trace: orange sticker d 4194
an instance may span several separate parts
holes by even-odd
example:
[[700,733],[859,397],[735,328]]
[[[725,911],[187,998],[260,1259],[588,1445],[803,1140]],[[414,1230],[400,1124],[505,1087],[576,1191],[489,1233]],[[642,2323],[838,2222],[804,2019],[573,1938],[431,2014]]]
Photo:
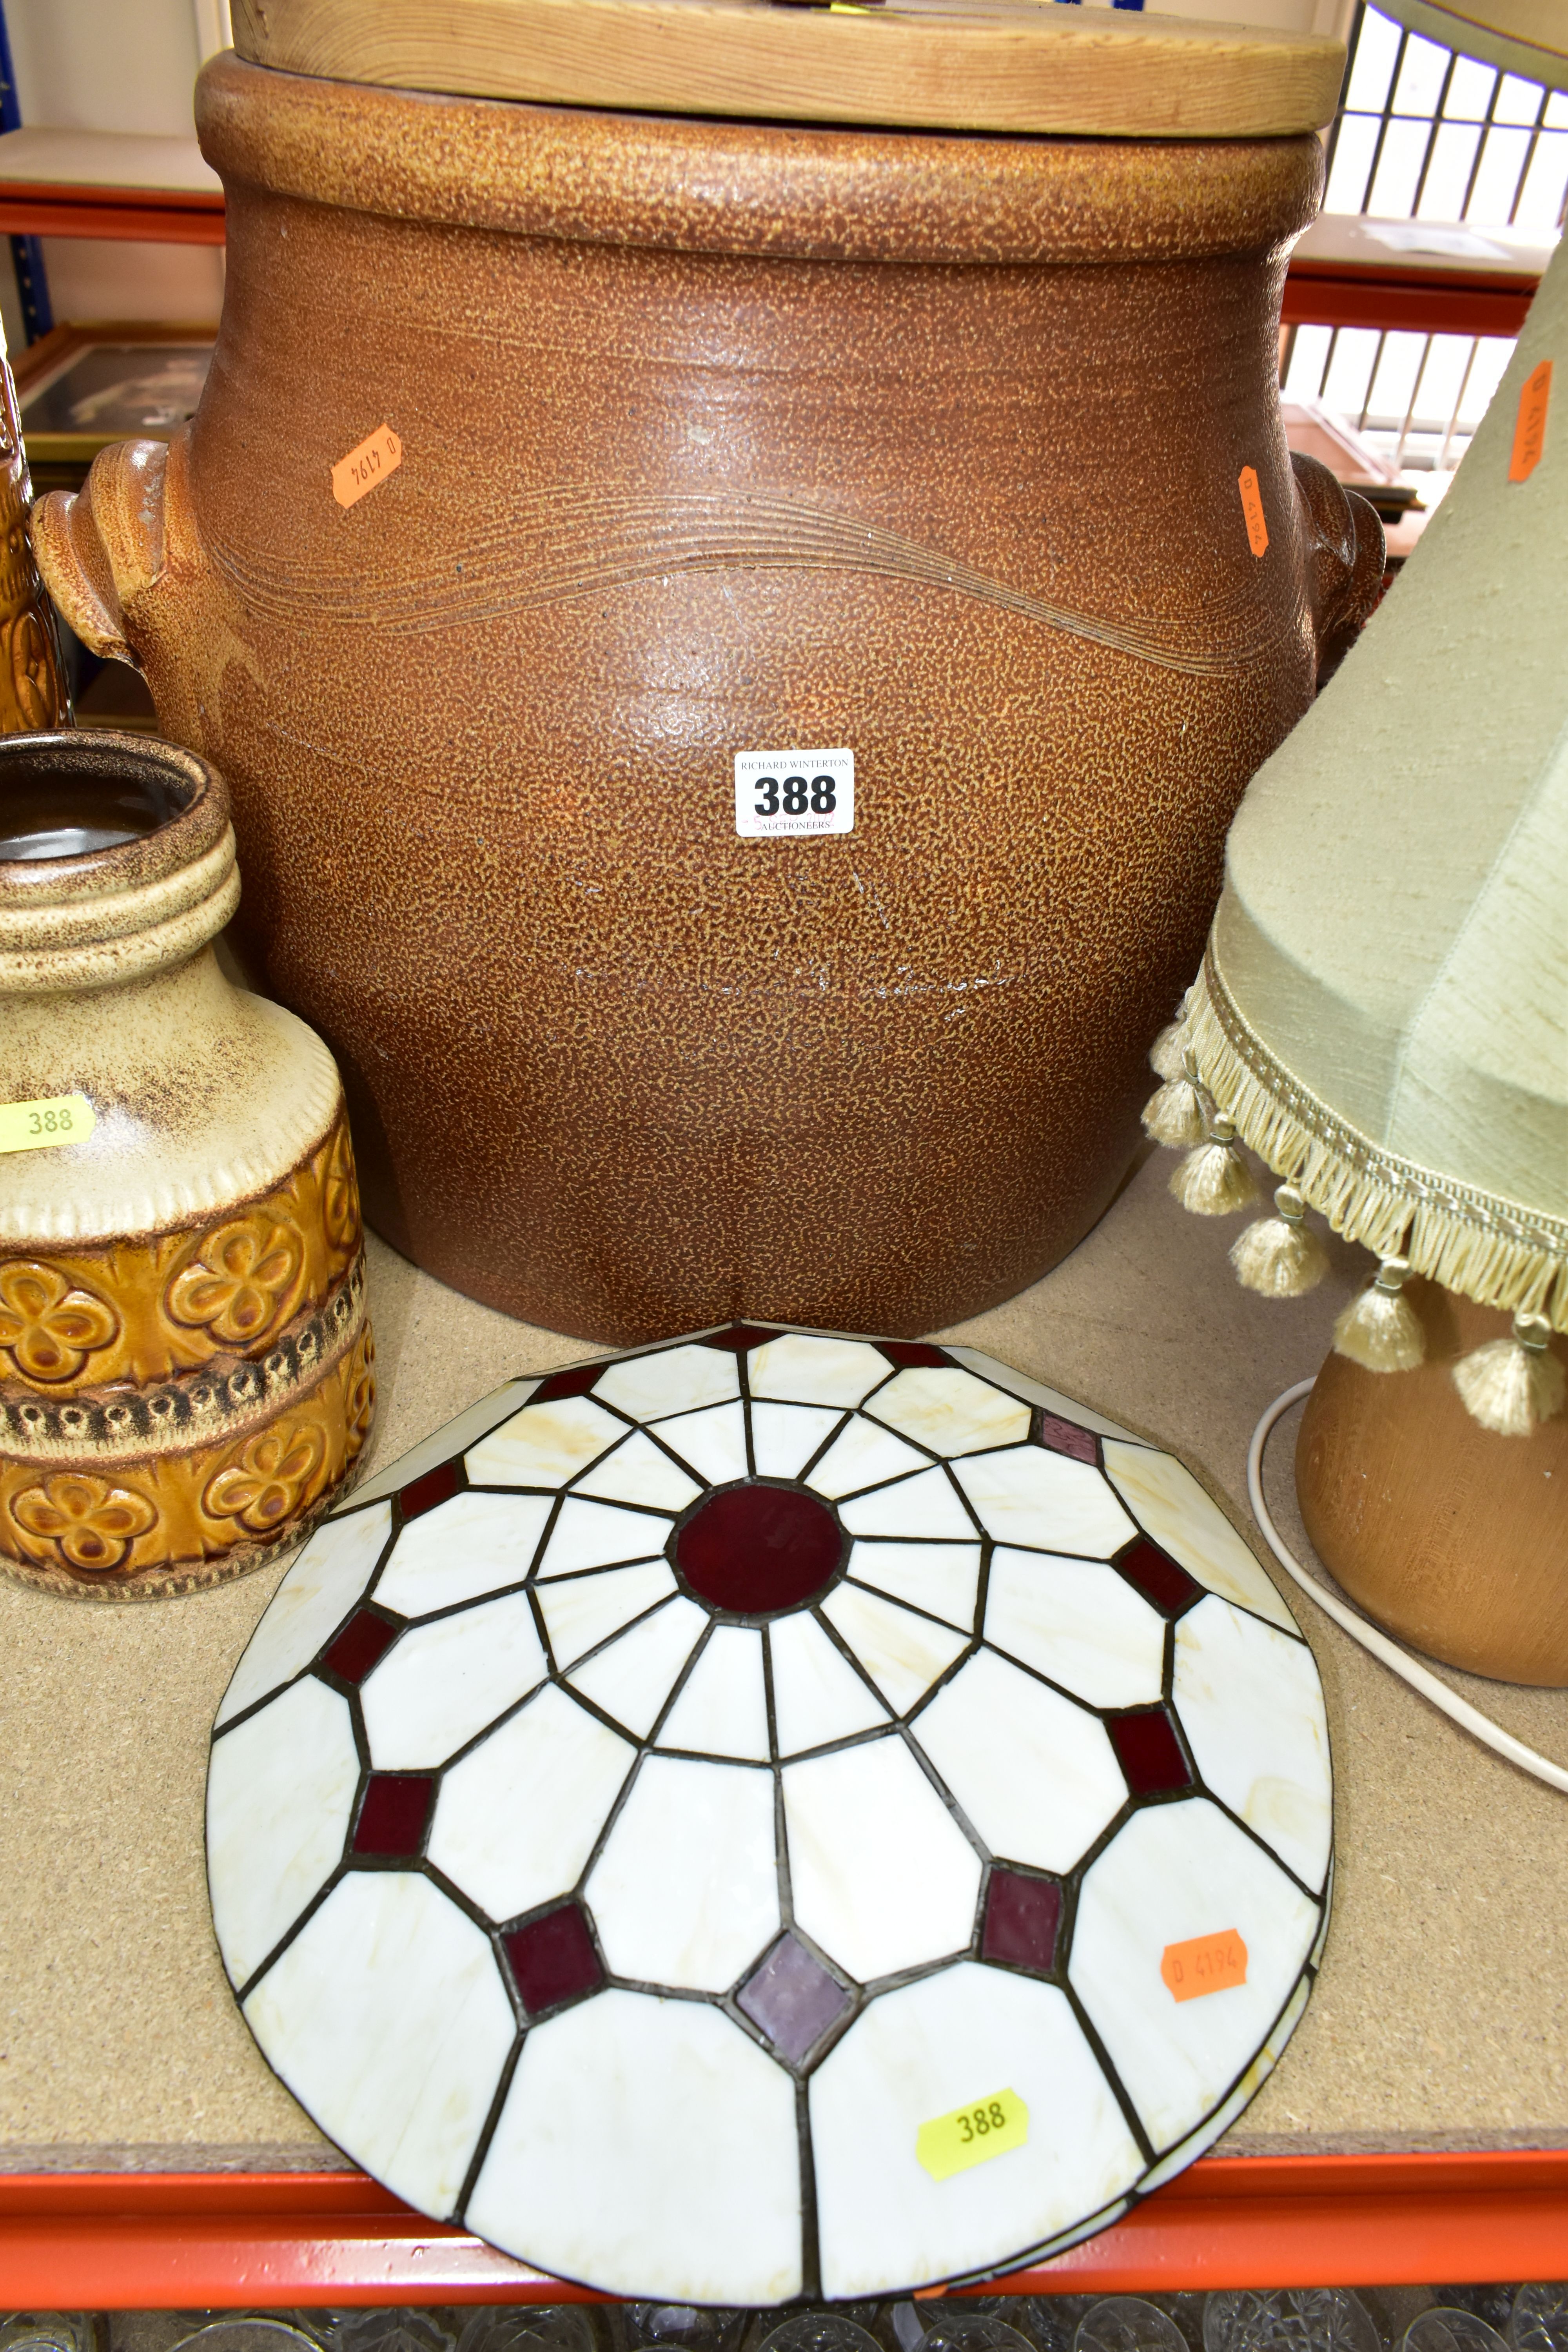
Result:
[[1161,1976],[1176,2002],[1182,2002],[1246,1984],[1247,1952],[1243,1937],[1233,1928],[1168,1945],[1161,1959]]
[[1533,369],[1521,388],[1508,478],[1514,483],[1528,479],[1542,457],[1552,385],[1552,362],[1545,359]]
[[384,424],[331,467],[332,494],[342,508],[350,508],[399,467],[403,453],[401,440],[389,425]]
[[1249,547],[1255,558],[1260,558],[1266,553],[1269,541],[1258,477],[1254,468],[1248,466],[1242,468],[1237,478]]

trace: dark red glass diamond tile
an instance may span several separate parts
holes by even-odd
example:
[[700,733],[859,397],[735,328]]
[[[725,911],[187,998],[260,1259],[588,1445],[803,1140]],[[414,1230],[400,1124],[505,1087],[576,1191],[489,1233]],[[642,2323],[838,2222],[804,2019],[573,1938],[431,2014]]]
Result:
[[675,1558],[691,1591],[711,1607],[742,1615],[766,1615],[802,1605],[825,1590],[838,1570],[846,1539],[829,1509],[817,1496],[801,1488],[749,1482],[716,1490],[699,1505],[676,1537]]
[[353,1842],[354,1854],[413,1859],[418,1854],[434,1805],[437,1788],[435,1776],[423,1774],[372,1773],[367,1785]]
[[877,1343],[881,1353],[899,1369],[912,1369],[947,1366],[949,1360],[942,1350],[928,1343],[914,1341],[882,1340]]
[[785,2059],[797,2064],[848,2007],[850,1995],[792,1933],[786,1932],[737,1993],[738,2005],[764,2033]]
[[1136,1590],[1164,1613],[1173,1616],[1189,1606],[1203,1590],[1192,1577],[1147,1538],[1142,1538],[1114,1560],[1114,1567]]
[[708,1335],[701,1344],[739,1355],[778,1337],[777,1329],[737,1323],[721,1331]]
[[1125,1778],[1135,1796],[1151,1796],[1163,1794],[1191,1786],[1193,1778],[1171,1721],[1163,1707],[1107,1717],[1107,1727]]
[[357,1686],[387,1651],[402,1629],[368,1609],[359,1609],[323,1654],[322,1664],[342,1681]]
[[1041,1410],[1038,1418],[1039,1443],[1047,1449],[1080,1462],[1094,1465],[1098,1459],[1096,1443],[1092,1433],[1061,1417]]
[[459,1490],[459,1468],[455,1462],[447,1462],[439,1465],[400,1489],[397,1499],[402,1520],[405,1523],[447,1501]]
[[581,1395],[590,1391],[606,1368],[605,1361],[597,1361],[562,1370],[545,1379],[529,1401],[531,1404],[546,1403]]
[[524,2007],[531,2017],[599,1989],[605,1975],[582,1912],[576,1902],[569,1902],[505,1936],[502,1939]]
[[1062,1888],[1057,1880],[1031,1877],[1001,1865],[994,1865],[989,1882],[981,1947],[983,1958],[1045,1973],[1054,1967],[1062,1910]]

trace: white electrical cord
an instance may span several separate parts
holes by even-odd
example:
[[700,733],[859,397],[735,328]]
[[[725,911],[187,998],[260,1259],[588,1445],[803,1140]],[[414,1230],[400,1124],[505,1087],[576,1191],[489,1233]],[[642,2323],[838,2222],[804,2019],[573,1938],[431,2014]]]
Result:
[[1305,1379],[1287,1390],[1268,1407],[1254,1430],[1247,1458],[1247,1492],[1254,1516],[1275,1557],[1293,1581],[1348,1634],[1459,1726],[1510,1762],[1558,1790],[1568,1794],[1568,1769],[1544,1758],[1483,1715],[1384,1633],[1309,1575],[1280,1539],[1264,1498],[1262,1481],[1264,1450],[1270,1433],[1284,1412],[1311,1391],[1315,1381]]

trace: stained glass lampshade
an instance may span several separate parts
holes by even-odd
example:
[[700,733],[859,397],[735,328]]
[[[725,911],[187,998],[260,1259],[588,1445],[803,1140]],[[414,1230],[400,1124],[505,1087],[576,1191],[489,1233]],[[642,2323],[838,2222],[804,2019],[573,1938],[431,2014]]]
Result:
[[871,2295],[993,2271],[1100,2229],[1205,2148],[1252,2097],[1303,2011],[1326,1930],[1332,1826],[1324,1709],[1312,1656],[1255,1558],[1185,1467],[1152,1444],[970,1349],[739,1325],[509,1385],[371,1483],[308,1544],[263,1616],[218,1711],[208,1781],[208,1871],[217,1940],[244,2016],[270,2063],[331,2138],[410,2203],[552,2273],[644,2299],[751,2305]]

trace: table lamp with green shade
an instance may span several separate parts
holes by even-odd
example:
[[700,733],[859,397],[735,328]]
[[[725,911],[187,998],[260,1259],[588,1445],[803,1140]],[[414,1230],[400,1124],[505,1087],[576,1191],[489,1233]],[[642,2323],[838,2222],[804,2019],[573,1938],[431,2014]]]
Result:
[[1248,1151],[1282,1179],[1273,1215],[1246,1231],[1231,1255],[1244,1283],[1279,1297],[1310,1288],[1324,1264],[1309,1212],[1378,1256],[1373,1285],[1342,1314],[1302,1428],[1297,1481],[1308,1529],[1331,1570],[1376,1616],[1435,1655],[1512,1679],[1568,1684],[1568,1382],[1554,1337],[1568,1328],[1568,259],[1549,267],[1510,364],[1452,488],[1390,594],[1326,691],[1252,782],[1228,837],[1225,889],[1181,1022],[1154,1048],[1163,1085],[1145,1116],[1158,1140],[1190,1146],[1172,1187],[1191,1209],[1224,1213],[1258,1195]]

